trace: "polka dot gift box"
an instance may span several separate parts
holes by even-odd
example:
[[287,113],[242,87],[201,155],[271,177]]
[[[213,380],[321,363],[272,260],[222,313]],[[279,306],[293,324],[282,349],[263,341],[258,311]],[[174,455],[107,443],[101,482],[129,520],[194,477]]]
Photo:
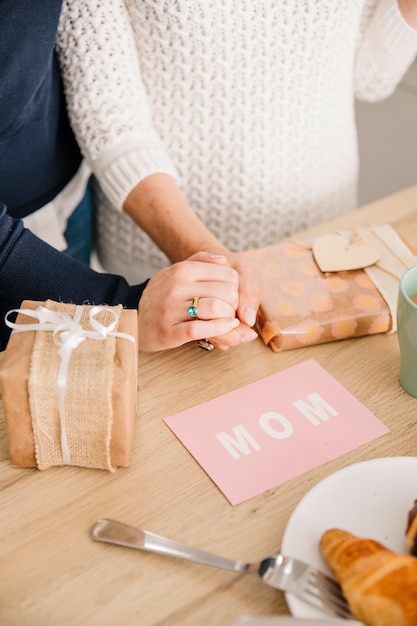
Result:
[[248,251],[246,255],[257,266],[261,291],[261,303],[257,323],[257,329],[264,342],[276,352],[332,341],[392,331],[396,331],[396,303],[400,278],[407,268],[417,264],[417,257],[389,224],[375,227],[363,227],[347,232],[330,233],[313,241],[306,242],[293,240],[262,249]]

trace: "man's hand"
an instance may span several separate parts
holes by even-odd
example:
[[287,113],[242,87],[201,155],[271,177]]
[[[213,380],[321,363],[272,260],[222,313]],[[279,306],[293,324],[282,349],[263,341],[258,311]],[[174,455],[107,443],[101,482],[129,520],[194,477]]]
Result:
[[[150,280],[143,293],[139,305],[138,317],[139,331],[139,351],[156,351],[177,347],[190,341],[226,335],[241,326],[235,314],[238,303],[238,273],[229,266],[225,257],[202,252],[194,255],[189,259],[175,264],[160,271]],[[196,303],[198,314],[194,319],[187,311],[194,299],[198,299]]]

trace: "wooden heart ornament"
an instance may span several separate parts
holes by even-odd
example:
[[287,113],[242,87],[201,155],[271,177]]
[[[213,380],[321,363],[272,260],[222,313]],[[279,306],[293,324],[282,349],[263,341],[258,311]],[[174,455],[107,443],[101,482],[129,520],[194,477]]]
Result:
[[331,233],[319,237],[314,241],[312,249],[315,260],[318,266],[322,272],[331,272],[360,269],[373,265],[379,260],[380,256],[379,251],[374,247],[360,243],[352,242],[348,241],[344,236],[336,233]]

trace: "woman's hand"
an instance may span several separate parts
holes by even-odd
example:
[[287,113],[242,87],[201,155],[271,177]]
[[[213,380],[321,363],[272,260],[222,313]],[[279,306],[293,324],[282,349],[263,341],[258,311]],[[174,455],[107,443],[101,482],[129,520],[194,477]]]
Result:
[[[236,314],[241,323],[225,335],[208,337],[207,338],[217,349],[225,350],[236,345],[254,340],[258,335],[251,327],[255,325],[257,313],[259,305],[259,288],[256,271],[247,256],[241,253],[233,253],[223,248],[220,250],[216,248],[216,252],[227,258],[229,266],[237,271],[239,278],[239,299],[236,311]],[[215,252],[212,248],[209,252]]]
[[[197,337],[187,337],[185,333],[199,334],[201,338],[209,339],[219,350],[225,350],[240,343],[254,340],[258,335],[251,328],[255,323],[259,302],[259,289],[256,274],[245,254],[231,252],[208,230],[193,211],[173,178],[165,174],[152,174],[139,182],[126,199],[123,209],[155,242],[165,253],[172,263],[185,262],[196,260],[207,264],[223,266],[227,264],[236,270],[239,276],[239,301],[237,305],[237,317],[241,323],[228,332],[224,331],[225,325],[224,318],[221,324],[204,324],[205,332],[210,334],[200,335],[201,324],[191,329],[187,326],[176,327],[174,333],[179,345]],[[174,274],[169,271],[167,276],[158,274],[151,280],[150,285],[166,278],[169,284],[171,279],[177,280],[176,271],[182,272],[181,265],[174,265]],[[174,347],[171,343],[173,327],[169,339],[165,338],[164,347],[158,348]],[[171,320],[164,320],[164,330],[174,319],[175,315]],[[208,320],[210,313],[206,310],[202,319]],[[197,250],[203,250],[207,253],[202,257],[200,252],[195,254]],[[189,279],[183,275],[179,278],[185,283]],[[192,293],[187,296],[193,298],[202,294]],[[201,310],[207,307],[207,303],[201,302]],[[216,334],[216,328],[222,329]]]
[[[230,267],[225,256],[200,252],[186,260],[167,267],[151,278],[142,295],[139,305],[138,315],[139,333],[139,351],[157,351],[176,347],[191,341],[210,337],[221,338],[232,332],[236,332],[242,326],[236,316],[239,299],[239,279],[237,271]],[[188,308],[197,297],[198,318],[193,318],[187,312]],[[229,347],[230,340],[226,340],[225,345],[219,344],[220,350]],[[239,333],[231,345],[241,342]]]
[[[241,253],[232,253],[209,231],[193,211],[173,178],[168,175],[158,173],[150,175],[139,182],[126,199],[124,209],[141,228],[146,232],[174,264],[188,259],[223,266],[227,264],[236,270],[239,276],[239,301],[237,305],[237,317],[241,323],[228,332],[224,332],[224,319],[219,334],[212,333],[220,326],[204,324],[205,332],[211,331],[212,335],[205,335],[217,348],[225,350],[234,345],[255,339],[258,335],[251,328],[255,323],[259,302],[259,289],[255,273],[246,256]],[[197,333],[201,325],[194,328],[184,327],[176,328],[177,333],[190,332]],[[178,336],[179,345],[196,337],[182,338]],[[167,278],[163,273],[158,279],[171,281],[170,272]],[[207,254],[203,257],[200,252],[195,254],[197,250],[204,250]],[[180,265],[174,265],[174,272],[179,271]],[[188,294],[191,299],[202,294]],[[171,344],[164,347],[173,347]],[[151,282],[155,281],[156,275]]]

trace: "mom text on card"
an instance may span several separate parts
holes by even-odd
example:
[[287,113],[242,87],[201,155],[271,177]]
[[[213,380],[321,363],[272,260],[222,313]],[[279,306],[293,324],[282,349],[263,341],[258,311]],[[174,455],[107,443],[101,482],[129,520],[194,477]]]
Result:
[[[226,432],[220,432],[214,435],[231,456],[236,460],[240,458],[240,453],[247,456],[253,451],[257,451],[261,450],[261,446],[244,425],[232,426],[233,436]],[[305,418],[314,426],[326,421],[331,417],[337,416],[338,412],[316,392],[307,396],[309,403],[304,400],[297,400],[292,403]],[[273,438],[281,440],[289,438],[293,434],[294,430],[293,424],[286,417],[279,413],[273,411],[264,413],[259,417],[258,424],[264,433]]]

